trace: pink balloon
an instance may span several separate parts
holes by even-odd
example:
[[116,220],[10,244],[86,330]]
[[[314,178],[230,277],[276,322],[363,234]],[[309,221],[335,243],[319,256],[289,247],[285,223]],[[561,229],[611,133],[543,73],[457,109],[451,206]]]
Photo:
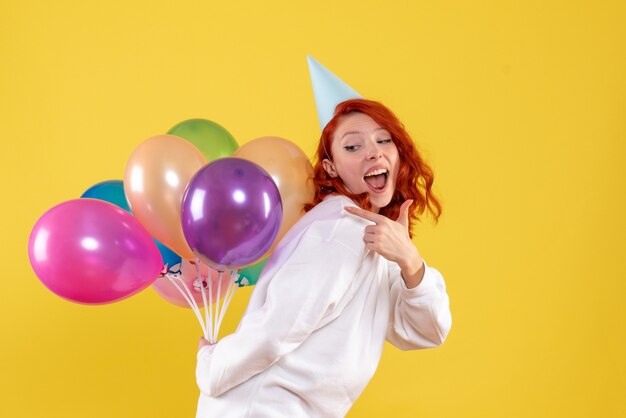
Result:
[[[202,309],[203,305],[202,293],[200,287],[200,281],[197,274],[196,267],[190,260],[183,259],[181,262],[181,278],[187,287],[191,292],[198,306]],[[159,277],[152,286],[161,297],[172,304],[182,307],[189,308],[189,306],[185,299],[167,277]],[[217,294],[219,279],[219,274],[217,270],[208,268],[207,264],[199,263],[201,275],[205,278],[210,274],[211,280],[213,302],[217,301]],[[232,280],[230,274],[225,270],[222,275],[221,286],[220,299],[224,297],[226,291]],[[209,303],[208,283],[205,287],[207,304]],[[180,282],[175,282],[180,285]]]
[[101,200],[82,198],[68,201],[53,207],[44,214],[34,226],[29,239],[29,256],[32,267],[38,277],[47,288],[59,296],[74,302],[86,304],[101,304],[115,302],[135,294],[150,285],[159,275],[163,266],[159,250],[146,230],[133,216],[117,206]]

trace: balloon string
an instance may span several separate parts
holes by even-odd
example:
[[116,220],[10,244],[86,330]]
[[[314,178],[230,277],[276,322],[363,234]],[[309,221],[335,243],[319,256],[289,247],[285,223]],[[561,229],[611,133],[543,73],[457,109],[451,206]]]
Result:
[[[210,304],[208,307],[207,304],[207,299],[204,279],[200,271],[200,261],[197,257],[195,260],[195,266],[198,279],[199,277],[203,303],[203,307],[205,312],[205,327],[209,327],[209,337],[212,332],[212,324],[209,323],[208,313]],[[206,277],[208,283],[210,274]]]
[[187,287],[180,276],[181,275],[176,275],[174,279],[178,280],[181,286],[187,294],[188,299],[191,303],[191,307],[199,321],[204,332],[205,336],[207,336],[207,328],[205,323],[203,322],[201,312],[190,289]]
[[194,304],[187,294],[183,290],[176,282],[177,277],[180,280],[184,288],[186,289],[186,287],[178,275],[165,274],[168,279],[176,288],[183,297],[194,312],[199,322],[205,338],[207,338],[207,331],[202,319],[201,315],[199,314],[197,306],[194,307]]
[[221,284],[223,276],[223,270],[218,270],[218,287],[215,305],[215,311],[213,321],[215,321],[215,327],[213,330],[213,338],[216,342],[218,338],[218,334],[219,330],[217,328],[217,323],[219,316],[221,296]]
[[206,309],[205,316],[208,315],[207,325],[209,328],[210,342],[215,344],[215,340],[213,338],[213,317],[211,308],[213,304],[213,288],[212,283],[213,281],[211,277],[211,271],[209,268],[209,273],[207,277],[209,297],[209,304]]
[[240,275],[237,269],[233,269],[235,270],[229,270],[231,277],[233,283],[237,283],[238,279],[239,279]]
[[219,332],[225,313],[236,291],[238,286],[236,282],[238,275],[236,271],[232,277],[233,279],[229,286],[225,298],[224,303],[221,310],[219,319],[217,325],[217,332]]
[[239,274],[237,270],[230,270],[231,281],[225,291],[224,297],[222,301],[222,290],[223,270],[218,270],[218,278],[217,291],[215,302],[213,300],[213,283],[209,269],[209,274],[206,278],[208,286],[208,305],[204,280],[200,270],[200,262],[197,258],[195,264],[198,280],[199,278],[200,282],[205,317],[203,322],[202,313],[192,293],[182,279],[179,274],[173,274],[169,273],[165,275],[183,297],[193,311],[202,329],[204,336],[210,343],[214,344],[217,340],[223,319],[238,286],[237,279],[239,278]]
[[219,315],[216,319],[216,333],[219,333],[219,331],[223,316],[224,312],[224,307],[227,301],[228,297],[229,296],[231,287],[229,285],[226,290],[224,297],[222,300],[222,304],[219,311]]
[[188,304],[193,310],[193,305],[187,294],[179,285],[175,280],[177,275],[168,273],[165,276],[175,287],[184,298]]
[[226,294],[224,298],[224,302],[220,310],[219,318],[217,321],[217,333],[221,327],[222,322],[230,302],[238,286],[236,282],[239,276],[236,270],[230,270],[229,272],[231,276],[231,281],[227,290]]
[[179,281],[190,300],[192,305],[192,309],[196,312],[200,313],[200,310],[190,289],[185,284],[180,276],[181,275],[177,275],[176,274],[175,279]]

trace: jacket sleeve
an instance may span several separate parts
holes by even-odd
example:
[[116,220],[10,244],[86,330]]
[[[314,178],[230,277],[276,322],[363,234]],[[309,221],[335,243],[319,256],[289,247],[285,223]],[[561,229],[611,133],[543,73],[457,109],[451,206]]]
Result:
[[348,290],[359,268],[363,257],[359,252],[343,243],[305,234],[293,252],[272,276],[267,290],[265,303],[258,309],[244,315],[236,332],[224,338],[213,346],[206,346],[199,350],[196,372],[197,383],[202,393],[215,397],[242,383],[271,366],[283,356],[297,348],[310,334],[322,325],[325,317],[334,310],[337,303]]
[[439,271],[426,265],[423,279],[418,286],[408,289],[402,277],[399,266],[395,263],[389,261],[390,299],[390,317],[386,339],[395,346],[403,350],[418,349],[440,346],[446,338],[451,326],[451,316],[448,297],[444,280]]

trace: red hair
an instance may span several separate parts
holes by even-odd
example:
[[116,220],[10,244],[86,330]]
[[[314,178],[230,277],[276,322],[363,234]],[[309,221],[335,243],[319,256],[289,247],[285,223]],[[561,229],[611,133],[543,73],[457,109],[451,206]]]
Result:
[[362,99],[351,99],[337,105],[334,115],[322,132],[316,154],[313,182],[315,187],[315,195],[312,203],[305,204],[304,208],[307,212],[323,200],[328,194],[341,194],[350,198],[360,207],[367,210],[372,209],[368,193],[356,194],[350,193],[339,177],[331,178],[323,168],[322,162],[326,157],[332,161],[332,138],[339,123],[344,115],[354,112],[364,113],[389,132],[398,150],[400,165],[394,194],[389,204],[385,207],[380,209],[379,213],[393,220],[397,219],[402,203],[409,199],[415,200],[409,211],[409,232],[412,237],[412,227],[415,221],[421,221],[420,216],[427,210],[437,223],[442,211],[441,205],[432,192],[434,177],[433,170],[423,159],[400,121],[390,110],[379,102]]

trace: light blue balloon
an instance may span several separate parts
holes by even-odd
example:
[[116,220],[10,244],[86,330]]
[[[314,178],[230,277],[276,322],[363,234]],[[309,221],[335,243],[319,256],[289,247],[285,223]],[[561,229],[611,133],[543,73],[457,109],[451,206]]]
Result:
[[110,180],[98,183],[91,187],[80,196],[82,198],[93,198],[106,201],[119,207],[130,213],[132,213],[129,205],[125,196],[123,184],[122,180]]
[[168,266],[168,271],[171,273],[180,273],[180,265],[182,260],[180,256],[153,238],[161,254],[163,261],[164,265]]

